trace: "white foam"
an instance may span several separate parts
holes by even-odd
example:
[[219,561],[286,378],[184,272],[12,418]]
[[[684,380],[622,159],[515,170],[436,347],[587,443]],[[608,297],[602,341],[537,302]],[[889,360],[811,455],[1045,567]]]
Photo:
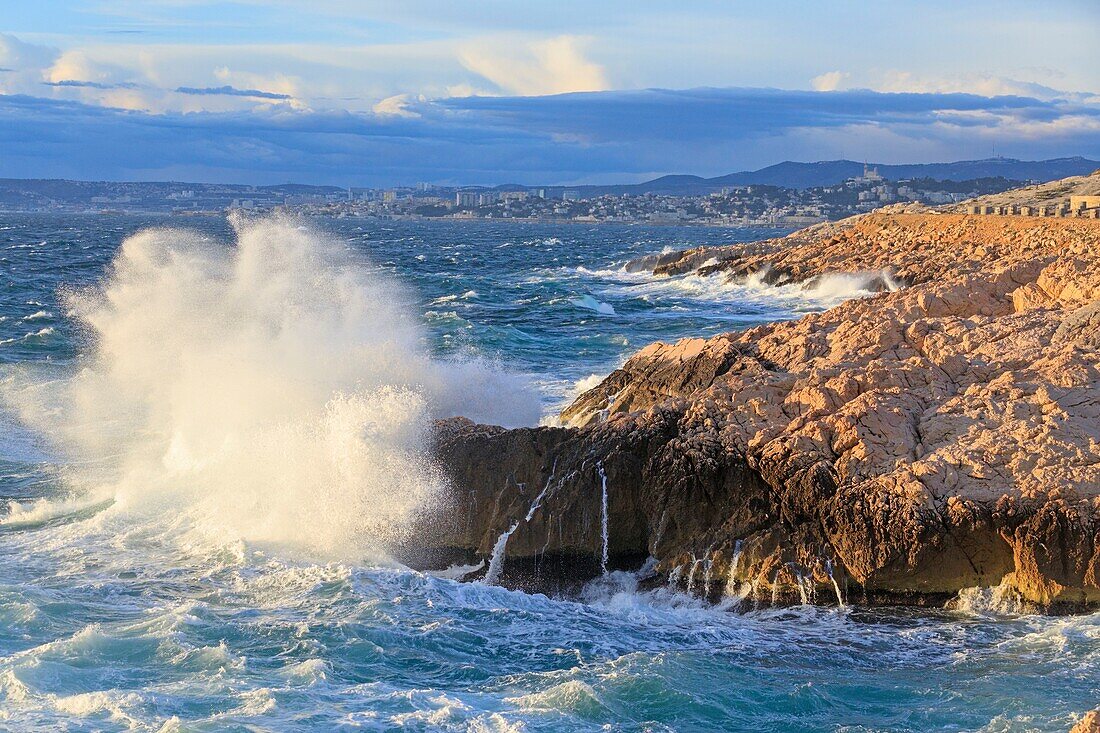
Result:
[[471,573],[479,570],[485,567],[485,561],[481,560],[477,564],[457,565],[453,565],[441,570],[433,571],[429,571],[428,574],[434,577],[455,580],[459,580]]
[[613,306],[608,303],[599,301],[590,295],[585,295],[577,299],[570,301],[575,307],[593,311],[601,315],[609,315],[613,316],[617,314]]
[[607,375],[594,373],[586,377],[575,382],[571,393],[574,398],[598,386],[605,379]]
[[0,345],[32,341],[44,338],[55,333],[54,327],[45,327],[34,332],[27,333],[20,337],[15,337],[3,340],[0,340]]
[[51,500],[43,498],[28,502],[8,501],[7,514],[0,517],[0,526],[11,529],[37,526],[54,520],[107,506],[111,501],[110,496],[101,495],[97,496],[86,496],[57,500]]
[[142,701],[141,696],[135,693],[120,693],[96,691],[65,696],[56,696],[51,699],[57,710],[78,718],[88,718],[104,712],[112,722],[121,723],[130,728],[139,728],[139,721],[128,714],[128,708],[137,707]]
[[538,692],[516,697],[505,698],[505,702],[515,705],[524,711],[539,712],[563,712],[589,716],[600,713],[605,709],[597,693],[590,685],[578,680],[568,680]]
[[[895,289],[901,286],[886,272],[830,273],[808,282],[796,283],[782,282],[770,284],[765,281],[769,269],[764,268],[748,276],[729,280],[725,274],[720,272],[707,275],[692,274],[670,277],[647,277],[624,281],[620,287],[612,289],[613,293],[640,299],[671,295],[677,297],[737,306],[756,305],[767,310],[761,315],[764,321],[797,313],[831,308],[853,298],[866,297],[874,294],[873,287],[879,282],[885,283],[888,289]],[[748,314],[740,312],[738,318],[747,318]]]
[[992,587],[974,587],[961,590],[954,602],[954,608],[961,612],[977,616],[1016,616],[1034,612],[1013,587],[1004,581],[1000,585]]
[[109,487],[118,499],[116,510],[188,516],[219,545],[241,539],[290,547],[328,557],[376,556],[428,505],[444,483],[441,473],[428,457],[428,432],[432,417],[462,414],[483,422],[534,424],[540,415],[537,399],[520,380],[477,361],[442,363],[430,359],[402,289],[352,257],[348,248],[285,218],[232,219],[237,241],[229,247],[187,230],[153,229],[125,240],[106,281],[90,290],[65,294],[67,307],[95,338],[75,378],[44,390],[5,390],[6,398],[17,400],[21,418],[92,474],[86,478]]

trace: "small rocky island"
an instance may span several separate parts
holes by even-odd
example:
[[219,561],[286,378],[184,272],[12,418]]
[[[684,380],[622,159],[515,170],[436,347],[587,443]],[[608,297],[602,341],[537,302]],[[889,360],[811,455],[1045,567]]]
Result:
[[[530,590],[565,590],[611,569],[636,569],[649,559],[650,583],[670,583],[716,603],[946,604],[968,587],[990,587],[1047,612],[1100,608],[1100,218],[969,214],[911,206],[889,208],[764,242],[682,252],[640,261],[631,266],[672,277],[686,272],[808,286],[839,273],[860,274],[877,293],[804,318],[711,337],[648,346],[561,412],[562,426],[505,430],[455,418],[436,425],[437,452],[454,488],[450,503],[410,557],[418,565],[482,562],[492,581]],[[1100,186],[1100,173],[1053,186]]]

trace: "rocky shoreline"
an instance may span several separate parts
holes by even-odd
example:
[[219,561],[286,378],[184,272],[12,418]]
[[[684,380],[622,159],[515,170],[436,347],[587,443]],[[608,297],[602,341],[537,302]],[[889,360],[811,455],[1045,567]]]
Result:
[[880,273],[870,287],[882,292],[795,320],[739,332],[646,347],[562,412],[562,426],[504,430],[454,418],[436,425],[436,450],[454,491],[445,511],[432,517],[431,545],[408,549],[405,559],[420,567],[483,563],[474,575],[526,590],[563,591],[613,569],[636,569],[649,557],[650,583],[668,583],[718,604],[840,603],[945,605],[967,588],[986,587],[1043,611],[1066,612],[1100,608],[1100,221],[962,215],[895,208],[801,231],[780,240],[666,255],[634,264],[670,276],[685,272],[795,284],[835,273]]

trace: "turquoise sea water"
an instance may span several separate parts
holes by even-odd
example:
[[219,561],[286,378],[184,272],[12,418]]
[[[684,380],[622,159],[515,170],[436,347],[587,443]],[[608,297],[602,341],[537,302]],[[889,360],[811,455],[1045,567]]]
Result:
[[[281,426],[254,445],[270,460],[250,464],[227,438],[240,410],[272,400],[248,419],[264,421],[341,384],[344,360],[364,358],[340,340],[345,334],[387,333],[370,347],[382,383],[399,373],[390,305],[421,328],[413,342],[437,364],[477,362],[483,380],[463,384],[462,405],[496,401],[471,391],[506,371],[528,387],[540,414],[549,415],[586,379],[613,369],[624,357],[652,340],[711,334],[812,311],[860,294],[857,282],[810,292],[692,277],[659,279],[620,270],[626,259],[666,249],[770,236],[766,231],[497,223],[300,222],[347,247],[353,279],[332,279],[338,309],[327,301],[331,269],[314,267],[312,256],[272,265],[272,249],[259,249],[254,276],[234,280],[229,293],[199,294],[234,235],[224,219],[182,221],[198,233],[170,239],[180,252],[214,251],[191,259],[133,246],[127,271],[116,259],[125,237],[151,226],[182,223],[154,217],[0,215],[0,730],[43,730],[804,731],[1029,731],[1066,730],[1081,712],[1100,703],[1100,615],[1062,618],[1017,615],[978,592],[964,611],[801,608],[726,613],[666,591],[638,592],[631,574],[613,573],[574,598],[546,598],[394,568],[375,547],[355,544],[379,533],[346,520],[356,513],[393,521],[405,510],[386,491],[422,474],[394,473],[394,457],[415,462],[415,440],[385,430],[408,419],[409,395],[367,390],[360,410],[327,410],[337,427],[352,421],[352,444],[339,431]],[[160,339],[202,347],[210,360],[179,365],[161,360]],[[280,282],[309,277],[309,297],[271,315],[264,305],[285,300]],[[225,497],[248,496],[247,510],[265,521],[214,521],[239,509]],[[152,317],[168,302],[194,304],[194,313],[170,311],[172,329]],[[112,281],[92,307],[78,305],[82,287]],[[365,465],[336,464],[334,490],[327,484],[333,452],[361,457]],[[346,290],[372,286],[377,276],[389,283],[382,295],[359,299]],[[227,380],[227,354],[255,367]],[[218,435],[213,451],[201,452],[193,436]],[[202,487],[160,485],[193,475]],[[208,402],[222,410],[188,412],[188,404]],[[69,430],[90,439],[67,451]],[[148,436],[129,435],[132,415]],[[338,504],[332,513],[318,513],[313,504]],[[158,392],[159,376],[175,389]],[[150,272],[173,275],[150,283]]]

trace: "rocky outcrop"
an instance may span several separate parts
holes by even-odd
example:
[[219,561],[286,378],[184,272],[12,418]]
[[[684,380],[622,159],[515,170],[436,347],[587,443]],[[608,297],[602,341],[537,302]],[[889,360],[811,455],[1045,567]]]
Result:
[[910,285],[984,272],[991,265],[1001,262],[1031,260],[1040,256],[1056,257],[1064,247],[1083,256],[1100,244],[1095,220],[1053,220],[1034,217],[967,216],[960,214],[933,213],[913,205],[867,214],[797,232],[782,239],[757,244],[758,251],[744,253],[737,245],[684,251],[679,259],[666,254],[664,263],[653,270],[656,275],[678,275],[686,272],[740,278],[759,273],[766,284],[807,283],[814,278],[836,273],[884,273],[897,285]]
[[1100,708],[1087,713],[1075,724],[1070,733],[1100,733]]
[[[1100,254],[1100,221],[1022,219],[1007,225],[983,218],[940,214],[878,213],[801,235],[808,241],[766,254],[767,262],[801,281],[830,272],[887,268],[909,284],[903,289],[847,302],[832,310],[741,332],[646,347],[563,412],[564,427],[503,430],[456,420],[440,424],[438,451],[457,491],[451,509],[431,534],[438,561],[490,557],[504,536],[502,582],[529,588],[561,587],[615,567],[638,566],[647,555],[657,559],[656,576],[717,602],[724,597],[783,602],[854,600],[876,603],[942,603],[966,587],[998,585],[1050,611],[1100,607]],[[755,253],[723,261],[715,276],[747,272],[763,262]]]
[[1012,189],[999,193],[982,196],[945,208],[950,211],[961,213],[967,211],[974,205],[997,207],[1012,207],[1027,206],[1033,208],[1064,205],[1070,196],[1100,196],[1100,170],[1088,175],[1071,177],[1044,183]]

